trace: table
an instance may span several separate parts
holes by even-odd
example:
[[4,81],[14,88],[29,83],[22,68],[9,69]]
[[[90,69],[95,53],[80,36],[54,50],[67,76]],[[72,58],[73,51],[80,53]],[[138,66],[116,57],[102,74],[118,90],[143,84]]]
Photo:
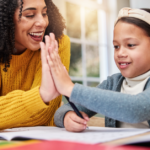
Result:
[[[99,145],[102,146],[100,145],[109,146],[115,147],[113,146],[119,146],[124,144],[130,141],[139,137],[145,136],[146,135],[150,135],[150,132],[146,133],[138,135],[125,138],[112,141],[108,142],[106,142]],[[104,127],[104,118],[94,117],[93,117],[89,120],[91,121],[87,124],[90,126],[97,126]],[[16,144],[20,144],[18,145],[22,144],[25,145],[25,142],[19,141],[11,141],[11,143]],[[40,142],[39,143],[41,142],[38,140],[31,140],[26,143],[27,144],[34,142],[33,143],[35,142],[36,143]],[[9,144],[9,142],[0,140],[0,146],[2,142],[5,142]],[[0,148],[1,150],[1,146]],[[33,148],[32,150],[34,150]]]

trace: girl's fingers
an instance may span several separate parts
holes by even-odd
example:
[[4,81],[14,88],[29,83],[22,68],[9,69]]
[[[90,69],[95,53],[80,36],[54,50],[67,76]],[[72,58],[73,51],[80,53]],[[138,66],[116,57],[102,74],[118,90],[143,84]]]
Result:
[[50,67],[50,69],[54,71],[56,67],[57,70],[57,65],[54,59],[55,59],[53,54],[51,53],[50,57],[49,55],[47,55],[48,63]]
[[70,120],[70,126],[68,127],[69,129],[69,131],[76,132],[80,132],[86,129],[86,125],[77,123],[78,122],[74,122],[73,120]]
[[58,52],[58,42],[56,41],[55,36],[53,33],[50,33],[51,43],[51,48]]
[[49,55],[47,55],[48,65],[49,63],[50,68],[54,66],[53,61],[51,61],[51,59]]
[[90,120],[87,114],[83,112],[80,112],[85,120],[88,121]]
[[64,125],[66,129],[66,130],[74,132],[80,132],[86,129],[86,124],[82,122],[84,122],[84,119],[79,118],[74,111],[70,111],[68,112],[67,112],[64,118]]
[[51,49],[50,56],[52,53],[52,55],[54,59],[53,59],[57,65],[57,67],[60,69],[58,70],[62,70],[63,65],[61,61],[60,57],[57,51]]
[[71,120],[72,120],[77,123],[79,124],[86,125],[87,123],[87,121],[81,118],[75,114],[75,115],[70,116]]
[[57,51],[54,52],[57,54],[58,63],[61,65],[63,65],[61,61],[60,57]]
[[59,69],[63,69],[60,67],[62,67],[62,63],[60,59],[60,57],[57,51],[54,50],[53,52],[55,57],[55,61],[57,62],[57,67],[58,65]]
[[54,66],[58,68],[59,69],[61,69],[60,66],[61,65],[59,60],[58,53],[50,47],[49,50],[50,48],[49,52],[50,58],[51,56],[51,61],[53,61]]
[[66,73],[68,74],[68,72],[65,66],[63,66]]

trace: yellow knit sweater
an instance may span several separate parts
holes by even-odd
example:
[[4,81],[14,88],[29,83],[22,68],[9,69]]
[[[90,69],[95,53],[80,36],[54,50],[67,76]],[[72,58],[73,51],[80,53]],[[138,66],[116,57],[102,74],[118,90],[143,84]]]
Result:
[[[23,54],[19,55],[13,55],[7,72],[3,72],[4,64],[0,65],[0,96],[0,129],[13,128],[11,127],[40,126],[44,125],[47,126],[53,126],[54,122],[53,120],[55,111],[57,110],[60,105],[61,101],[61,96],[58,97],[50,102],[47,106],[42,100],[39,93],[39,89],[41,82],[41,63],[40,50],[36,51],[26,50]],[[59,54],[63,63],[65,67],[69,70],[70,56],[70,41],[67,36],[63,36],[59,42]]]

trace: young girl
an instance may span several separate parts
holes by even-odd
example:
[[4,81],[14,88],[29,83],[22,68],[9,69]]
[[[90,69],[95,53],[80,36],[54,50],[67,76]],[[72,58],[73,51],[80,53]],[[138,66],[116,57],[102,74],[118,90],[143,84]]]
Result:
[[91,117],[96,113],[100,113],[106,116],[105,121],[105,127],[118,127],[145,128],[149,128],[150,124],[150,78],[150,27],[150,10],[148,9],[141,10],[139,9],[123,8],[119,13],[118,18],[115,24],[114,31],[113,43],[114,47],[114,58],[115,62],[121,73],[115,74],[109,77],[95,88],[90,87],[86,87],[82,85],[78,84],[73,84],[64,69],[60,59],[56,51],[51,47],[48,59],[52,74],[57,90],[62,94],[69,97],[71,102],[76,103],[80,111],[84,111],[87,115],[83,114],[84,119],[82,119],[76,115],[68,104],[63,106],[56,111],[55,118],[55,124],[60,127],[64,127],[70,131],[83,131],[86,127],[87,121],[89,120],[88,116]]
[[[56,38],[59,44],[59,54],[62,61],[64,65],[67,69],[69,68],[70,54],[70,44],[68,36],[63,35],[63,31],[65,27],[64,21],[58,10],[51,0],[1,0],[0,3],[0,71],[0,129],[25,126],[50,125],[55,125],[53,120],[55,111],[60,105],[61,101],[61,97],[57,91],[54,85],[49,68],[46,58],[46,51],[42,51],[42,67],[41,64],[41,60],[40,43],[43,39],[45,35],[46,47],[49,47],[50,44],[49,33],[52,32],[56,35]],[[52,40],[55,37],[51,36]]]

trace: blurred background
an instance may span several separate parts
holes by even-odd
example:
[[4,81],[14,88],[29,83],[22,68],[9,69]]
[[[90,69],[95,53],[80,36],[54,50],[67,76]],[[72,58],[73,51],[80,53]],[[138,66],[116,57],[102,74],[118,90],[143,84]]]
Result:
[[[141,8],[150,8],[150,0],[53,0],[53,1],[66,21],[67,29],[63,32],[70,37],[71,45],[71,56],[70,69],[69,73],[72,80],[74,82],[80,83],[86,86],[96,86],[110,75],[119,72],[114,62],[113,55],[114,51],[112,42],[113,40],[113,33],[114,23],[116,19],[118,13],[120,9],[124,7]],[[62,100],[66,103],[65,99]]]

